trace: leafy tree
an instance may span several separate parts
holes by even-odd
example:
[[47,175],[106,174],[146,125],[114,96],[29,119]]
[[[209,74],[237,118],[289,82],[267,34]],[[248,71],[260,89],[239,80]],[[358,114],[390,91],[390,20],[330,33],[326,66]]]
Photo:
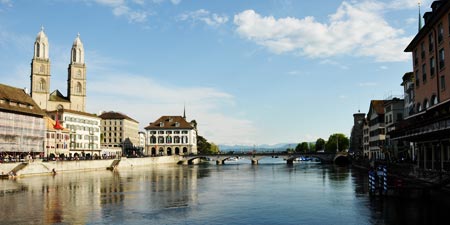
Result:
[[295,151],[298,152],[305,152],[309,151],[309,146],[307,142],[303,142],[301,143],[300,143],[296,146]]
[[325,140],[321,138],[319,138],[316,140],[315,149],[317,151],[326,149],[325,148]]
[[336,152],[337,148],[339,147],[338,151],[343,151],[349,148],[349,139],[343,134],[339,133],[336,133],[331,135],[330,136],[328,140],[325,145],[325,151],[328,152]]
[[211,148],[211,144],[202,136],[198,135],[197,138],[197,149],[199,153],[207,154],[210,153]]
[[309,145],[309,152],[315,152],[315,143],[308,143]]
[[211,142],[210,145],[210,153],[214,154],[218,154],[220,151],[219,146]]

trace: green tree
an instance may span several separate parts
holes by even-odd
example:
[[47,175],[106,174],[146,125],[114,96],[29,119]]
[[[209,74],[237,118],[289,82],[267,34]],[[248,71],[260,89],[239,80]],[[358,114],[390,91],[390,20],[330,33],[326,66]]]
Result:
[[317,151],[326,149],[325,148],[325,140],[321,138],[319,138],[316,140],[315,149]]
[[305,152],[309,151],[309,146],[307,142],[303,142],[301,143],[300,143],[296,146],[295,151],[298,152]]
[[337,148],[339,148],[338,151],[343,151],[349,148],[349,140],[344,134],[340,133],[336,133],[331,135],[330,136],[325,145],[325,151],[328,152],[336,152]]
[[210,145],[210,153],[214,154],[218,154],[220,151],[219,146],[211,142]]
[[199,153],[207,154],[210,153],[211,148],[211,144],[202,136],[198,135],[197,138],[197,149]]

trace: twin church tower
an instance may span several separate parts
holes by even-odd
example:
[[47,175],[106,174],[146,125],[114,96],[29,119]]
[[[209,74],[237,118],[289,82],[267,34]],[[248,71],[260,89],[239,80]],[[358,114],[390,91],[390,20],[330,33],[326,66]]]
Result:
[[41,109],[51,111],[62,109],[66,109],[84,112],[86,104],[86,66],[84,60],[84,49],[83,44],[80,39],[79,34],[75,39],[72,46],[70,63],[68,67],[67,96],[65,96],[57,90],[50,93],[50,88],[51,74],[49,54],[49,43],[43,27],[42,27],[36,38],[34,45],[34,55],[31,64],[31,96]]

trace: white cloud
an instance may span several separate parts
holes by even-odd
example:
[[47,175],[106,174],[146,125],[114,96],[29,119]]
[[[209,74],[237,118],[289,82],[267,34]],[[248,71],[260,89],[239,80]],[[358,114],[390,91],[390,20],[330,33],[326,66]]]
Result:
[[0,4],[2,4],[8,7],[12,7],[13,5],[11,0],[0,0]]
[[198,22],[199,21],[203,22],[208,25],[211,26],[215,27],[219,26],[228,22],[228,17],[225,15],[219,15],[215,13],[212,13],[204,9],[200,9],[198,10],[184,13],[178,16],[178,19],[182,21],[190,21],[194,23]]
[[[250,144],[255,142],[254,135],[256,130],[252,122],[246,119],[237,118],[223,112],[223,108],[235,107],[234,97],[231,95],[222,91],[207,87],[184,87],[162,84],[151,78],[133,74],[115,73],[105,72],[101,74],[95,72],[97,78],[88,81],[88,109],[95,114],[102,110],[111,111],[109,110],[120,111],[139,121],[141,128],[143,128],[163,115],[182,115],[183,111],[183,105],[186,104],[186,111],[188,120],[195,119],[198,123],[200,135],[215,143],[226,144]],[[117,87],[120,80],[120,88]]]
[[364,1],[362,2],[343,2],[334,14],[330,15],[328,23],[323,23],[316,21],[314,17],[309,16],[301,19],[292,17],[280,18],[278,19],[272,16],[263,16],[257,13],[253,10],[246,10],[234,16],[234,22],[237,27],[236,30],[238,34],[260,45],[277,54],[288,53],[294,53],[307,56],[313,58],[326,58],[343,54],[362,56],[373,57],[378,61],[405,61],[409,59],[408,55],[402,52],[412,37],[403,37],[404,31],[390,26],[383,17],[383,11],[387,6],[382,3],[374,1]]
[[[148,12],[140,10],[136,10],[129,7],[124,0],[95,0],[98,4],[106,6],[112,8],[112,12],[114,16],[120,17],[122,16],[127,18],[130,23],[142,23],[147,21]],[[133,2],[141,6],[145,2],[137,0],[139,1],[135,1]]]

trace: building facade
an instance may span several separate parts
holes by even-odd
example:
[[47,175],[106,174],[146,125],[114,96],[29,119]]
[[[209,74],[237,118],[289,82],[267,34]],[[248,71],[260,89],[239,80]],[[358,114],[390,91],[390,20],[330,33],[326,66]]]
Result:
[[180,155],[197,154],[197,132],[193,125],[186,121],[185,117],[177,116],[161,116],[159,119],[145,127],[147,140],[146,148],[145,151],[149,152],[152,156],[161,155]]
[[111,112],[104,112],[99,116],[101,119],[101,128],[102,138],[101,143],[102,149],[115,149],[120,148],[127,156],[128,151],[136,151],[139,146],[140,141],[139,134],[139,122],[131,118],[124,114],[117,112]]
[[60,124],[58,120],[57,121],[53,120],[47,116],[45,117],[46,129],[45,145],[44,148],[45,152],[44,156],[51,160],[56,159],[60,157],[64,157],[69,156],[70,152],[70,134],[69,130],[65,128]]
[[425,24],[416,35],[406,48],[404,52],[411,52],[412,56],[414,76],[414,112],[403,121],[397,125],[396,130],[390,134],[392,139],[409,142],[412,143],[409,152],[413,160],[416,161],[418,168],[427,170],[450,171],[450,87],[448,86],[450,79],[450,1],[434,1],[431,5],[431,11],[425,13],[423,17]]
[[33,100],[23,89],[16,88],[6,85],[0,84],[0,155],[4,160],[6,156],[11,157],[16,159],[23,158],[27,155],[38,156],[43,156],[44,152],[45,126],[44,118],[45,114]]
[[44,32],[43,27],[36,37],[34,45],[34,53],[31,64],[31,96],[41,109],[48,111],[53,111],[61,107],[66,109],[84,112],[86,103],[86,66],[84,60],[84,48],[79,35],[75,39],[72,45],[70,63],[68,67],[68,73],[67,96],[64,96],[58,89],[50,93],[51,73],[51,64],[49,56],[49,43],[47,35]]
[[384,109],[384,100],[371,100],[370,107],[367,115],[368,119],[369,127],[369,153],[368,157],[371,159],[381,160],[385,159],[384,153],[385,137],[385,132]]
[[386,100],[384,105],[385,127],[385,144],[384,148],[385,150],[385,155],[388,159],[392,159],[397,157],[400,151],[403,151],[404,143],[400,141],[390,139],[390,132],[394,131],[396,127],[395,126],[398,122],[403,120],[405,111],[404,104],[404,99],[394,98],[390,100]]
[[100,126],[101,118],[93,114],[77,111],[65,109],[60,109],[53,111],[47,111],[48,115],[54,120],[58,119],[63,127],[68,129],[70,135],[69,150],[69,157],[76,157],[74,156],[83,157],[97,157],[101,156],[100,139]]

